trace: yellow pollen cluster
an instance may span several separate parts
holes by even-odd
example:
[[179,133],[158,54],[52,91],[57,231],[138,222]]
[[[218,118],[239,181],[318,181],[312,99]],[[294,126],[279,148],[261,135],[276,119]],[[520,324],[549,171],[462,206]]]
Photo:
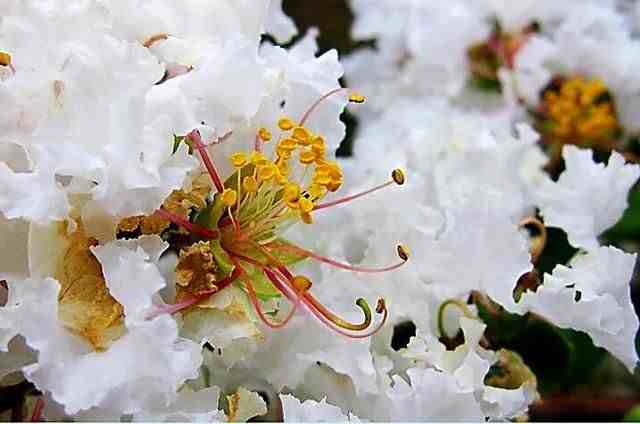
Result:
[[[234,189],[226,189],[222,196],[223,203],[229,207],[242,202],[242,194],[248,195],[263,191],[279,192],[287,208],[291,211],[298,213],[303,222],[311,223],[311,214],[317,201],[322,198],[329,192],[333,192],[339,189],[343,182],[343,173],[337,162],[325,160],[326,143],[324,138],[302,125],[298,125],[288,117],[282,117],[277,124],[283,134],[276,143],[274,156],[270,159],[260,152],[255,151],[250,154],[238,151],[230,156],[230,162],[238,172],[238,178],[242,175],[240,183],[241,195]],[[271,139],[271,133],[262,127],[256,135],[262,140]],[[246,175],[245,167],[253,167],[251,175]],[[298,171],[302,172],[297,172],[299,179],[293,176],[293,170]],[[361,100],[362,95],[353,100]]]
[[549,123],[548,130],[551,136],[566,143],[590,146],[608,142],[613,138],[619,127],[615,112],[615,108],[606,85],[599,79],[586,79],[582,77],[575,77],[563,81],[557,90],[549,89],[543,93],[543,104]]

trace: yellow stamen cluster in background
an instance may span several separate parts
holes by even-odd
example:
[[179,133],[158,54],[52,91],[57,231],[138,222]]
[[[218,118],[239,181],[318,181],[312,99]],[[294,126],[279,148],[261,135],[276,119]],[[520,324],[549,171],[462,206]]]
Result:
[[[288,117],[282,117],[277,124],[282,133],[275,146],[273,159],[269,159],[261,152],[254,151],[249,155],[243,152],[232,153],[229,161],[240,174],[246,166],[253,166],[253,174],[242,176],[240,200],[236,191],[227,189],[222,195],[223,202],[229,207],[242,202],[242,196],[267,191],[273,193],[280,193],[283,202],[290,211],[298,213],[303,222],[311,223],[311,214],[316,202],[328,193],[338,190],[343,182],[343,173],[338,163],[325,159],[326,143],[324,138],[302,125],[298,125]],[[256,136],[265,142],[271,139],[271,134],[266,128],[260,128]],[[364,101],[364,96],[352,95],[355,101]],[[292,170],[296,171],[294,176]]]
[[548,130],[551,136],[567,143],[590,146],[610,141],[614,136],[619,127],[614,105],[606,85],[599,79],[587,79],[580,76],[564,80],[557,90],[549,89],[543,93],[543,105],[546,116],[549,121]]

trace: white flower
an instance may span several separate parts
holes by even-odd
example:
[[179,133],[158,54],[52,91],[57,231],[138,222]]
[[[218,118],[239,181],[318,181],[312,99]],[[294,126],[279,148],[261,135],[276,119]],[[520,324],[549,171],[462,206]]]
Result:
[[537,189],[536,196],[546,225],[561,228],[567,232],[569,241],[575,246],[591,250],[597,248],[599,235],[618,221],[627,206],[627,194],[640,175],[640,168],[633,165],[626,165],[623,157],[616,152],[612,153],[607,166],[593,162],[591,151],[579,149],[573,146],[565,146],[563,156],[567,167],[556,183],[548,179]]
[[476,400],[473,392],[462,390],[458,387],[457,379],[448,373],[429,369],[412,368],[406,372],[410,380],[410,384],[400,377],[394,377],[395,385],[386,392],[391,401],[388,407],[389,420],[398,421],[450,421],[454,420],[467,421],[484,421],[484,414]]
[[282,403],[285,422],[342,422],[349,421],[360,422],[358,418],[350,413],[347,415],[343,414],[340,408],[330,405],[323,399],[319,402],[312,400],[307,400],[302,402],[291,395],[280,395]]
[[[68,415],[94,407],[109,411],[116,417],[123,413],[135,413],[158,402],[169,403],[174,399],[178,388],[187,379],[196,377],[201,358],[199,345],[179,337],[176,322],[166,315],[147,321],[142,309],[151,305],[151,297],[164,283],[153,263],[163,248],[161,241],[147,238],[139,242],[116,242],[98,249],[111,295],[124,306],[126,327],[123,335],[117,336],[104,351],[95,351],[86,340],[67,329],[59,317],[59,298],[60,284],[52,278],[35,278],[19,281],[9,281],[9,297],[5,306],[0,311],[0,330],[3,351],[7,349],[7,342],[17,334],[23,335],[29,347],[39,352],[37,362],[23,368],[24,375],[44,392],[50,392],[54,400],[64,406]],[[127,270],[138,270],[136,284],[132,284],[132,274],[122,274]],[[87,284],[79,280],[78,284]]]
[[525,293],[522,300],[529,310],[540,314],[562,328],[571,328],[585,332],[590,335],[595,345],[605,348],[622,361],[632,371],[638,360],[634,340],[639,324],[630,296],[630,282],[635,260],[635,256],[623,252],[613,247],[599,247],[586,254],[576,256],[568,267],[558,264],[551,275],[545,275],[543,285],[539,287],[535,293]]
[[578,75],[594,78],[598,78],[604,82],[612,95],[618,117],[622,126],[627,130],[634,131],[638,129],[638,108],[640,92],[640,81],[637,70],[640,66],[637,52],[640,48],[640,42],[632,38],[629,26],[625,24],[623,16],[618,13],[608,4],[588,3],[577,6],[578,13],[572,13],[559,26],[541,35],[534,35],[515,56],[513,77],[516,92],[525,99],[529,105],[536,106],[539,102],[541,90],[557,75],[570,76]]

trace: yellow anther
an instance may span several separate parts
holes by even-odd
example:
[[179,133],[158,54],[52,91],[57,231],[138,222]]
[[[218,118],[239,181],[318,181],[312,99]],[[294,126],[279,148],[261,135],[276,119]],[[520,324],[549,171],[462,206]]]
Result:
[[298,201],[299,207],[301,212],[304,213],[309,213],[313,210],[314,206],[313,202],[309,199],[306,197],[301,197]]
[[313,221],[310,213],[301,213],[300,216],[302,221],[306,224],[312,224]]
[[316,154],[312,151],[308,151],[304,150],[306,151],[301,151],[299,155],[299,159],[301,163],[306,165],[310,164],[314,162],[316,158]]
[[325,148],[325,141],[323,137],[321,136],[317,136],[313,138],[311,145],[312,150],[320,149],[324,150]]
[[357,103],[360,104],[365,102],[366,101],[366,97],[356,92],[352,92],[349,97],[349,101],[353,103]]
[[395,183],[399,185],[403,185],[405,182],[405,175],[403,171],[398,168],[393,170],[391,176]]
[[304,292],[308,291],[311,287],[312,286],[312,282],[306,277],[302,276],[298,275],[300,276],[295,276],[292,280],[292,284],[296,290],[300,292]]
[[230,189],[225,189],[222,194],[222,200],[224,204],[228,207],[230,207],[236,204],[237,198],[237,194],[236,190]]
[[262,166],[260,167],[258,171],[258,179],[261,181],[265,181],[269,180],[274,177],[276,172],[276,168],[275,165],[271,165],[267,164],[268,165]]
[[329,191],[334,192],[338,190],[342,185],[343,183],[342,179],[338,179],[340,180],[331,180],[326,186]]
[[276,168],[276,170],[275,179],[278,184],[282,186],[286,185],[289,181],[286,175],[283,174],[279,168]]
[[324,197],[327,192],[327,188],[319,184],[314,184],[309,185],[308,191],[314,200],[315,199],[319,199],[323,197]]
[[257,151],[253,151],[251,154],[250,159],[252,164],[255,165],[261,165],[265,163],[266,159],[266,157],[262,153]]
[[398,245],[397,246],[397,253],[401,260],[406,261],[409,259],[409,252],[406,247],[400,244]]
[[327,172],[316,171],[313,178],[313,182],[319,185],[324,186],[328,185],[332,180]]
[[289,118],[287,117],[283,117],[278,120],[278,126],[281,130],[286,131],[288,131],[292,129],[295,125],[293,121]]
[[296,184],[292,183],[288,183],[284,188],[283,193],[283,199],[288,202],[297,200],[300,194],[300,187]]
[[296,149],[297,147],[297,141],[291,138],[287,138],[282,140],[278,143],[278,150],[286,151],[290,152]]
[[291,209],[295,210],[299,209],[299,206],[298,199],[295,200],[286,202],[288,207]]
[[262,127],[258,130],[258,137],[264,142],[268,142],[272,139],[272,135],[270,131],[266,128]]
[[309,130],[304,127],[299,126],[294,128],[293,127],[292,138],[295,140],[300,144],[305,146],[311,144],[312,139],[312,135],[309,131]]
[[245,166],[248,162],[248,160],[247,155],[243,152],[237,152],[233,154],[232,154],[230,158],[232,165],[236,168],[241,168]]
[[12,60],[11,55],[5,52],[0,51],[0,66],[8,66],[11,64]]
[[253,176],[246,176],[243,180],[243,189],[248,193],[254,193],[256,192],[258,188],[258,184],[256,180]]

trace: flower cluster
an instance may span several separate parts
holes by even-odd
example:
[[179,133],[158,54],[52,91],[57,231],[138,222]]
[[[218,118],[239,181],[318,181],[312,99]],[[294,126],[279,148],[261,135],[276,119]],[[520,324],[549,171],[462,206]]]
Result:
[[[335,50],[318,55],[315,29],[295,39],[297,27],[282,11],[282,0],[171,1],[167,0],[6,0],[0,7],[0,97],[4,106],[0,125],[0,386],[23,391],[12,414],[31,420],[237,421],[454,420],[514,419],[523,416],[538,396],[536,376],[518,354],[491,344],[481,314],[489,309],[537,316],[559,327],[582,331],[632,369],[638,360],[633,340],[639,324],[628,292],[635,256],[601,242],[600,235],[617,222],[627,205],[627,194],[640,175],[632,150],[640,96],[638,41],[632,37],[634,18],[598,1],[528,1],[509,4],[497,1],[353,0],[355,37],[377,37],[378,50],[357,52],[345,59],[348,81],[369,97],[340,85],[343,69]],[[578,253],[543,276],[538,270],[549,227],[563,228]],[[352,158],[335,158],[346,129],[339,117],[350,103],[361,123]],[[610,155],[605,164],[593,162],[591,150]]]

